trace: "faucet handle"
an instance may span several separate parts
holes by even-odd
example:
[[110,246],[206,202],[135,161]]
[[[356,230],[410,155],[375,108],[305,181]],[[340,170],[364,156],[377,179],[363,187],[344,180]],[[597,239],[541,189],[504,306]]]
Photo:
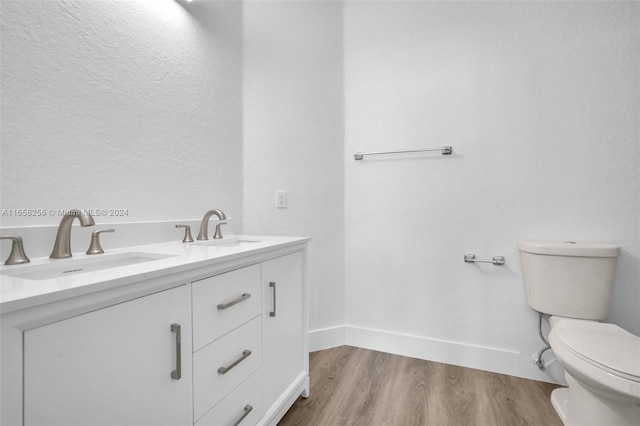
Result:
[[215,231],[213,238],[216,239],[222,239],[223,237],[223,236],[220,230],[220,226],[223,225],[227,224],[227,222],[225,221],[221,221],[216,224]]
[[105,253],[100,244],[99,234],[108,232],[111,233],[116,231],[112,228],[107,228],[109,229],[97,230],[92,233],[91,243],[89,248],[86,253],[88,255],[100,254]]
[[189,225],[185,225],[179,224],[174,226],[177,228],[185,228],[185,232],[184,237],[182,241],[184,243],[189,243],[194,242],[194,241],[191,234],[190,227]]
[[12,246],[11,251],[9,256],[5,262],[5,265],[12,265],[28,263],[31,261],[26,255],[24,251],[23,244],[23,240],[20,236],[16,235],[10,235],[6,234],[4,235],[0,235],[0,239],[8,239],[12,240]]

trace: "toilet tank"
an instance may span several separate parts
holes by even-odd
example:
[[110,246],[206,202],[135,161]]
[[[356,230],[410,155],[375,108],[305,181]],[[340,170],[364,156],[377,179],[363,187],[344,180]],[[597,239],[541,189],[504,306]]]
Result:
[[518,246],[521,253],[523,272],[527,301],[530,307],[539,312],[558,316],[582,319],[601,320],[608,316],[611,302],[617,258],[620,253],[620,247],[612,244],[584,242],[532,241],[521,241]]

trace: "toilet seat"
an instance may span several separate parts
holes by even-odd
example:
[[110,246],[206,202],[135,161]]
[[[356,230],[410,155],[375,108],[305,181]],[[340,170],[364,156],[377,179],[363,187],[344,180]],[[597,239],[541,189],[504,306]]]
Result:
[[584,361],[615,376],[640,384],[640,338],[613,324],[601,323],[597,322],[563,318],[554,327],[554,333],[559,343],[574,355]]

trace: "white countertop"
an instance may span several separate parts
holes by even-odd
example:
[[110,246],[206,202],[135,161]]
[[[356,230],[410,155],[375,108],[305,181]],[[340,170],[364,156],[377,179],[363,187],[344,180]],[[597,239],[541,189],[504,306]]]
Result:
[[[293,245],[298,245],[311,240],[305,237],[284,237],[246,236],[228,236],[221,240],[213,240],[191,243],[172,242],[131,247],[114,250],[106,250],[104,254],[94,255],[87,255],[83,253],[74,253],[72,258],[67,259],[53,260],[46,257],[33,259],[28,264],[7,266],[0,266],[0,312],[5,313],[114,287],[182,272],[193,269],[216,264]],[[45,268],[49,265],[70,265],[79,261],[106,260],[107,256],[122,257],[128,253],[158,254],[165,257],[131,265],[121,266],[89,272],[72,273],[48,279],[28,279],[7,275],[31,269]],[[234,241],[248,241],[245,243],[230,246]]]

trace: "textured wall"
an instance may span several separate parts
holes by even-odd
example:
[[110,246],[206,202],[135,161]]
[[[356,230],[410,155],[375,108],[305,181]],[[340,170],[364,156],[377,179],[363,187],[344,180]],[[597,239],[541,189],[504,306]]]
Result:
[[[517,241],[524,239],[590,240],[619,243],[622,249],[610,319],[640,335],[640,287],[639,158],[640,77],[639,6],[637,2],[346,2],[345,7],[345,154],[353,152],[454,146],[454,155],[446,158],[437,154],[356,161],[345,155],[347,325],[430,339],[521,354],[518,368],[510,373],[536,377],[538,371],[529,364],[529,356],[539,348],[535,314],[526,306]],[[483,259],[496,255],[506,256],[506,266],[464,264],[462,255],[468,251]]]
[[[47,209],[127,209],[126,216],[102,218],[98,222],[173,220],[201,217],[206,210],[216,207],[224,210],[232,217],[240,217],[242,212],[241,67],[242,6],[235,2],[200,2],[185,8],[173,0],[101,1],[3,1],[2,12],[1,208],[6,209],[40,208]],[[16,217],[5,214],[1,219],[3,227],[58,224],[60,217],[48,214],[43,217]]]
[[[338,2],[270,2],[245,2],[244,10],[244,231],[254,234],[303,235],[312,237],[309,250],[309,284],[310,328],[314,329],[344,324],[344,201],[342,81],[342,5]],[[288,190],[288,209],[275,209],[275,190]]]
[[[640,335],[640,163],[639,3],[635,2],[344,2],[198,2],[185,9],[173,0],[121,1],[2,1],[1,208],[127,208],[130,214],[109,221],[195,219],[212,206],[224,209],[246,233],[311,236],[309,267],[310,329],[334,328],[344,333],[333,340],[380,347],[376,338],[408,345],[386,349],[411,352],[410,346],[427,340],[445,361],[488,367],[517,358],[509,373],[554,380],[531,367],[528,357],[539,349],[535,315],[525,303],[517,241],[521,239],[569,239],[618,242],[622,247],[610,320]],[[353,161],[354,151],[433,147],[452,144],[454,156],[431,155]],[[3,217],[2,226],[55,225],[60,218]],[[506,266],[463,264],[465,251],[484,257],[505,255]],[[275,210],[275,190],[289,191],[289,209]]]

